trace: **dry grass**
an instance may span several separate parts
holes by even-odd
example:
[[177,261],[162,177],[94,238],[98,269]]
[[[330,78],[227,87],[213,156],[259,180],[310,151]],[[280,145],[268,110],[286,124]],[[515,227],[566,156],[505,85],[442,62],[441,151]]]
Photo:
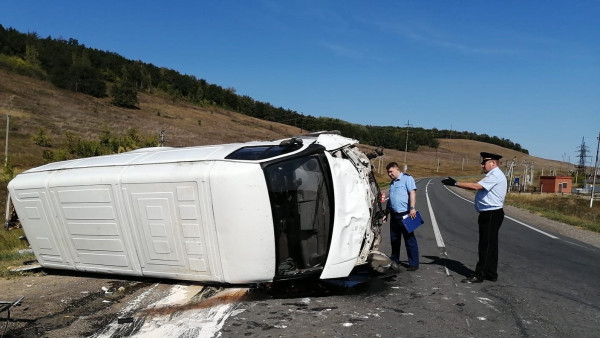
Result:
[[[6,116],[10,114],[10,131],[8,141],[8,154],[10,164],[15,166],[15,174],[32,167],[43,164],[42,155],[44,148],[35,145],[31,138],[41,127],[45,130],[55,148],[60,147],[65,141],[64,132],[71,132],[85,139],[96,139],[102,130],[107,129],[116,134],[123,134],[130,128],[134,128],[143,135],[153,135],[164,129],[166,136],[166,146],[188,146],[259,140],[270,140],[283,138],[301,133],[298,128],[272,122],[264,121],[216,108],[201,108],[182,101],[172,102],[168,97],[158,94],[139,94],[139,109],[126,109],[113,106],[108,98],[99,99],[90,96],[59,89],[48,83],[0,70],[0,125],[6,125]],[[0,188],[0,206],[5,204],[6,188],[4,184]],[[0,146],[4,149],[6,142],[5,133],[0,133]]]
[[[140,109],[126,109],[116,107],[110,104],[110,98],[97,99],[89,96],[55,88],[50,84],[0,70],[0,116],[10,115],[9,156],[12,164],[22,169],[42,164],[42,148],[34,145],[30,137],[40,128],[44,128],[55,145],[59,145],[64,141],[64,132],[72,132],[85,138],[94,139],[102,129],[107,129],[115,133],[123,133],[129,128],[135,128],[141,133],[148,135],[156,134],[160,130],[165,130],[168,146],[183,146],[202,145],[229,142],[240,142],[259,139],[276,139],[299,133],[297,128],[281,124],[264,121],[216,108],[202,108],[182,102],[172,102],[167,96],[139,93]],[[6,138],[3,132],[1,138]]]
[[21,275],[19,272],[11,272],[10,269],[20,266],[26,261],[35,259],[35,256],[31,253],[27,253],[23,254],[19,253],[19,250],[28,248],[27,242],[18,238],[24,234],[22,229],[8,231],[3,229],[0,232],[0,277],[7,277]]
[[[507,162],[513,159],[515,164],[514,171],[515,177],[521,176],[525,168],[523,162],[533,162],[535,173],[534,187],[539,183],[539,174],[550,175],[551,171],[559,175],[568,175],[572,165],[568,163],[540,158],[479,141],[456,139],[440,139],[440,145],[437,149],[421,146],[417,152],[406,154],[406,161],[408,165],[408,172],[417,177],[429,177],[448,176],[459,177],[464,181],[478,181],[482,176],[479,153],[483,151],[497,153],[503,155],[500,168],[507,174]],[[394,161],[400,164],[405,162],[405,152],[396,150],[386,149],[382,159],[377,159],[373,162],[377,170],[377,181],[384,181],[388,180],[385,170],[385,164]],[[371,149],[374,147],[362,146],[366,149]]]

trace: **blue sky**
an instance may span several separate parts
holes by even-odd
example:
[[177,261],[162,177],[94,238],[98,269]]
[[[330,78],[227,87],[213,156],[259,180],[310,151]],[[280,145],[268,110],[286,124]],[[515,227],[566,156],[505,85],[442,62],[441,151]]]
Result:
[[591,155],[595,155],[600,123],[600,1],[506,0],[480,1],[324,0],[116,1],[70,1],[3,0],[0,4],[0,24],[25,32],[36,32],[41,38],[75,38],[82,44],[198,77],[261,101],[308,115],[339,118],[354,123],[385,126],[402,126],[408,123],[416,127],[461,130],[507,138],[529,150],[532,155],[550,159],[577,161],[577,150],[584,136]]

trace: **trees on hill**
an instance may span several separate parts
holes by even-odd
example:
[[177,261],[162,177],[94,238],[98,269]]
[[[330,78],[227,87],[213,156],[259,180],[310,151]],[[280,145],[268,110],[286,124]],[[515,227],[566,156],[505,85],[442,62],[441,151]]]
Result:
[[139,102],[137,96],[137,92],[134,86],[129,82],[121,80],[116,81],[111,89],[111,94],[113,98],[112,103],[117,106],[121,107],[130,108],[135,108]]
[[173,100],[182,99],[198,105],[220,107],[265,120],[296,126],[303,131],[338,130],[344,135],[358,140],[362,143],[402,150],[407,146],[409,150],[415,150],[420,146],[428,146],[436,148],[438,144],[437,138],[466,138],[495,144],[527,153],[520,145],[509,140],[469,132],[416,128],[410,128],[408,145],[406,141],[406,128],[391,126],[376,126],[353,124],[342,120],[323,117],[315,117],[259,101],[244,95],[238,95],[233,88],[225,88],[190,75],[181,74],[174,70],[159,67],[140,61],[129,60],[115,53],[89,48],[74,39],[39,38],[36,33],[21,33],[11,28],[6,29],[0,25],[0,67],[26,75],[49,81],[59,87],[97,97],[105,97],[109,85],[113,104],[123,107],[134,108],[138,103],[137,92],[159,90],[168,94]]

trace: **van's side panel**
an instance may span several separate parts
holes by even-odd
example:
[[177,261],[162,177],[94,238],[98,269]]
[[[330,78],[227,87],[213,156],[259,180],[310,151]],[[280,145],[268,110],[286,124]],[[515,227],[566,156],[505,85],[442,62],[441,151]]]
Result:
[[322,279],[344,277],[348,276],[356,264],[370,217],[369,207],[366,203],[368,190],[365,182],[359,175],[353,164],[347,160],[333,157],[328,153],[326,153],[330,165],[333,183],[335,200],[335,212],[332,239],[326,264],[321,277]]
[[120,224],[115,206],[113,193],[110,185],[89,185],[85,186],[54,187],[49,189],[58,205],[59,230],[64,232],[76,263],[81,270],[109,269],[126,270],[132,270],[130,259],[131,254],[124,243]]
[[66,249],[71,253],[77,270],[136,275],[140,274],[135,248],[131,244],[131,234],[125,230],[129,227],[126,219],[120,212],[122,205],[117,197],[119,193],[118,184],[119,176],[123,168],[113,167],[104,168],[94,167],[76,169],[60,170],[52,173],[48,181],[48,193],[52,196],[53,208],[56,219],[56,226],[60,232]]
[[206,195],[204,186],[212,162],[158,164],[129,167],[122,179],[122,187],[131,214],[132,226],[138,239],[136,243],[143,274],[147,276],[165,277],[190,280],[223,282],[219,256],[213,254],[219,252],[213,249],[217,241],[212,216],[206,214],[213,211],[205,205],[211,203],[211,197]]
[[[45,187],[47,178],[51,175],[48,173],[29,174],[26,179],[22,176],[15,178],[9,185],[10,197],[22,223],[28,225],[23,227],[26,236],[40,264],[44,266],[57,268],[74,270],[75,268],[73,260],[66,247],[61,239],[61,235],[55,221],[55,216],[52,210],[52,203]],[[12,188],[17,185],[19,188]],[[17,178],[21,180],[21,184]]]
[[251,163],[217,161],[211,171],[210,182],[214,218],[219,227],[216,229],[219,243],[219,252],[222,262],[224,279],[232,283],[246,283],[271,281],[275,274],[275,257],[274,230],[268,191],[263,172],[259,164]]

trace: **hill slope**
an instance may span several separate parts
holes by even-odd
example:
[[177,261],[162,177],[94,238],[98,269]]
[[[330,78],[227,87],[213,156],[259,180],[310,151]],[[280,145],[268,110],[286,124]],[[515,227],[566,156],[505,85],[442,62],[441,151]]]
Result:
[[[107,129],[115,133],[124,133],[131,127],[145,135],[153,135],[164,129],[166,136],[166,145],[175,147],[277,139],[300,134],[307,131],[291,126],[261,120],[218,108],[203,108],[180,101],[173,102],[169,97],[159,94],[139,93],[139,109],[126,109],[113,106],[108,98],[97,98],[56,88],[48,83],[0,70],[0,116],[10,115],[10,128],[8,154],[11,164],[16,167],[17,172],[43,164],[42,153],[44,149],[34,144],[31,138],[41,127],[45,130],[56,148],[65,141],[64,132],[70,132],[88,139],[96,139],[102,129]],[[476,141],[442,139],[438,149],[422,147],[416,152],[405,153],[401,151],[387,149],[383,158],[373,161],[379,172],[378,180],[387,180],[384,165],[392,160],[403,164],[405,156],[411,173],[416,177],[455,175],[467,176],[480,174],[479,151],[489,151],[501,154],[507,159],[516,158],[516,173],[523,170],[522,161],[534,161],[536,170],[546,169],[545,174],[552,168],[565,175],[568,171],[568,164],[555,161],[541,159],[494,145]],[[3,132],[0,139],[6,145],[5,136]],[[363,148],[372,148],[366,144]]]
[[[138,94],[140,109],[126,109],[113,106],[108,98],[101,99],[56,88],[51,84],[0,70],[0,112],[2,116],[10,115],[9,155],[12,164],[21,169],[42,164],[42,148],[33,144],[31,137],[39,128],[44,128],[55,145],[64,142],[64,132],[71,132],[84,138],[95,139],[103,128],[115,133],[123,133],[129,128],[134,128],[139,132],[146,135],[155,135],[160,130],[165,130],[167,146],[183,146],[202,145],[229,142],[241,142],[259,139],[277,139],[300,133],[298,128],[260,120],[243,115],[215,108],[202,108],[180,101],[172,102],[168,97],[157,94],[153,95],[142,93]],[[6,139],[3,132],[1,139]]]

